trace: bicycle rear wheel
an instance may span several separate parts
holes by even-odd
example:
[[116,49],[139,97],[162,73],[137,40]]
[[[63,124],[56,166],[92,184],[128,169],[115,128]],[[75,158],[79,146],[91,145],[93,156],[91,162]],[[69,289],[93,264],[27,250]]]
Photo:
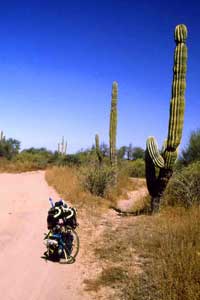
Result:
[[77,233],[74,229],[69,226],[67,226],[66,225],[64,234],[65,246],[63,250],[63,254],[64,258],[62,259],[61,263],[73,263],[79,251],[79,238]]

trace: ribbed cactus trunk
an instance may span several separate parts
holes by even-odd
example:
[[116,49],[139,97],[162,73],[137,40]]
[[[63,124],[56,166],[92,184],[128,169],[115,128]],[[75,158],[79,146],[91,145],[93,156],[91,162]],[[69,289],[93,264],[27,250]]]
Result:
[[[157,143],[154,137],[150,137],[147,139],[146,158],[145,157],[146,165],[146,175],[147,185],[151,198],[151,205],[152,211],[157,211],[159,208],[161,198],[171,176],[172,176],[174,164],[178,155],[178,147],[180,143],[182,135],[184,117],[185,103],[186,74],[187,64],[187,46],[186,48],[187,29],[185,25],[178,25],[175,29],[175,39],[176,45],[174,57],[173,79],[172,88],[172,96],[170,104],[170,113],[167,139],[164,143],[160,154]],[[156,167],[160,169],[158,177],[156,177]]]
[[111,165],[113,169],[114,175],[114,179],[115,185],[117,182],[117,157],[116,144],[117,126],[117,109],[118,91],[118,83],[115,81],[114,80],[112,87],[112,98],[111,103],[110,122],[109,138],[110,144],[110,159]]
[[103,158],[100,148],[99,143],[99,137],[97,133],[95,136],[95,148],[97,156],[99,162],[99,166],[103,165],[102,164]]

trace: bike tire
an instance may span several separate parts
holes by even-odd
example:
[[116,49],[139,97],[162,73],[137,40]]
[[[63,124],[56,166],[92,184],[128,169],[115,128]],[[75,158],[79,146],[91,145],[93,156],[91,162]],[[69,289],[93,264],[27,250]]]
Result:
[[69,231],[73,236],[73,246],[72,253],[70,255],[74,260],[78,254],[79,250],[80,243],[78,234],[77,233],[71,226],[66,226],[65,228],[65,232]]

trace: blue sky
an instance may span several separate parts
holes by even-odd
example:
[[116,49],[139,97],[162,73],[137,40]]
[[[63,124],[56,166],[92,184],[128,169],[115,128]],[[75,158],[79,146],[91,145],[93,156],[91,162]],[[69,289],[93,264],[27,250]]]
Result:
[[156,136],[160,146],[167,134],[172,77],[173,58],[175,44],[173,39],[175,25],[182,23],[186,24],[189,32],[188,41],[188,63],[185,119],[182,146],[186,144],[191,130],[200,127],[199,121],[200,105],[199,99],[200,57],[200,5],[195,1],[149,1],[113,0],[45,1],[0,1],[0,128],[5,132],[6,136],[20,139],[23,148],[44,146],[55,151],[58,142],[64,134],[68,142],[68,152],[73,152],[91,146],[94,142],[94,137],[97,132],[101,141],[108,143],[109,118],[112,82],[117,79],[119,86],[118,119],[118,134],[117,141],[118,147],[131,143],[135,146],[145,147],[146,138],[150,135]]

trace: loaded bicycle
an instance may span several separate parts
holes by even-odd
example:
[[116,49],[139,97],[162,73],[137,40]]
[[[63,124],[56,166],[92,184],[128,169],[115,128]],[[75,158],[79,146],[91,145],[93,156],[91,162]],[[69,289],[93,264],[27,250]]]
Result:
[[59,201],[54,203],[52,199],[48,198],[51,204],[51,207],[48,212],[47,221],[48,232],[49,233],[45,234],[44,241],[46,246],[46,250],[44,254],[44,258],[48,260],[55,261],[61,263],[73,263],[79,251],[79,238],[77,233],[75,229],[78,225],[77,220],[77,213],[76,209],[68,206],[62,199]]

